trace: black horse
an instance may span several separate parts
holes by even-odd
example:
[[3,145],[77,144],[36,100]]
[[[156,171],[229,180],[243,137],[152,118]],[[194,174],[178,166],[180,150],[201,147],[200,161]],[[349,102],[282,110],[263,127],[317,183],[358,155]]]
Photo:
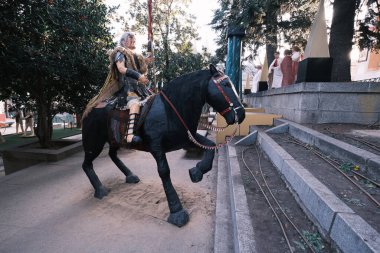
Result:
[[[245,117],[245,111],[230,79],[210,64],[210,70],[204,70],[198,71],[178,77],[165,86],[161,94],[157,95],[143,123],[141,133],[143,140],[143,146],[140,150],[150,152],[156,161],[159,175],[162,181],[170,211],[168,222],[180,227],[186,224],[189,219],[188,212],[184,210],[170,179],[170,171],[165,153],[186,147],[190,144],[188,130],[199,144],[210,146],[215,145],[212,141],[196,133],[198,123],[203,106],[206,102],[217,111],[222,114],[228,124],[241,123]],[[107,195],[110,190],[102,185],[93,168],[92,162],[101,152],[108,139],[107,118],[108,108],[94,108],[83,121],[83,143],[85,155],[82,167],[95,190],[94,196],[100,199]],[[200,182],[204,174],[211,170],[214,156],[214,150],[205,150],[202,160],[193,168],[189,172],[192,182]],[[136,183],[140,181],[138,177],[131,172],[117,156],[118,146],[109,145],[109,156],[126,177],[126,183]]]

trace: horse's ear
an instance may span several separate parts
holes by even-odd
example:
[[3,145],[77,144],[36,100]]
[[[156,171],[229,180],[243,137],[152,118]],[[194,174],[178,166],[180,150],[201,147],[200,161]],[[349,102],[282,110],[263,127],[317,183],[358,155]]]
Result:
[[219,73],[215,66],[212,64],[209,65],[210,71],[212,76],[217,75],[215,74]]

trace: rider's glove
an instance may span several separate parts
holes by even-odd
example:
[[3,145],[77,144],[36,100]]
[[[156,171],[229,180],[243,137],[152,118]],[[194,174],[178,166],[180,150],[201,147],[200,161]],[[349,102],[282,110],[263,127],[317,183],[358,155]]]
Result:
[[134,79],[137,80],[140,78],[141,74],[138,72],[131,69],[127,69],[126,73],[125,75]]

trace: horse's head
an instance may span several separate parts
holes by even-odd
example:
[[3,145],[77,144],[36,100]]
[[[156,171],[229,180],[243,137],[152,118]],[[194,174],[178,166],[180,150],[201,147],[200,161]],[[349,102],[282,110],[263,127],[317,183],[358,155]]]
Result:
[[234,85],[231,81],[228,76],[221,72],[216,69],[214,65],[210,65],[210,70],[212,77],[208,83],[206,102],[212,106],[215,110],[223,116],[228,124],[240,123],[244,120],[245,116],[245,110],[243,106],[240,101],[239,97],[235,89]]

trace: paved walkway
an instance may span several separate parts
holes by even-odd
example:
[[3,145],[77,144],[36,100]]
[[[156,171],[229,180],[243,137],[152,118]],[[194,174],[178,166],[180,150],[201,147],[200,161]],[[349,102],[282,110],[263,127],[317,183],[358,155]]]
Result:
[[93,189],[81,168],[83,152],[56,163],[42,163],[7,176],[0,178],[0,253],[10,253],[15,252],[41,253],[78,252],[82,253],[107,252],[150,252],[200,252],[204,253],[213,251],[214,218],[215,209],[216,169],[204,177],[203,181],[197,184],[192,184],[187,171],[200,160],[199,155],[189,154],[182,150],[168,154],[168,158],[173,182],[184,205],[190,213],[190,222],[181,229],[167,223],[168,209],[166,200],[156,168],[155,162],[150,154],[136,151],[121,151],[120,158],[140,177],[141,182],[135,185],[124,184],[124,177],[107,155],[107,147],[93,164],[99,177],[107,187],[112,189],[111,194],[102,200],[93,199]]

